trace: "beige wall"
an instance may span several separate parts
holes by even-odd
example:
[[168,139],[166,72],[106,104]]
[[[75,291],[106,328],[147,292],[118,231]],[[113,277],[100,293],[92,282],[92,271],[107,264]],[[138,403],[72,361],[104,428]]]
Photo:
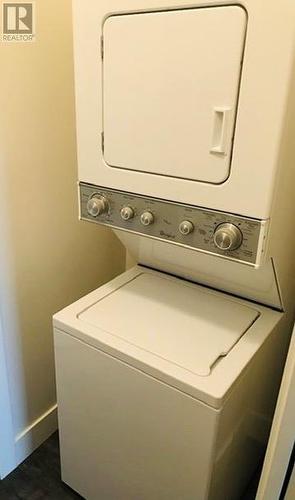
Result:
[[70,0],[35,0],[36,10],[36,43],[0,43],[1,76],[0,81],[0,151],[1,173],[0,183],[1,225],[1,311],[8,362],[8,375],[15,434],[19,435],[29,425],[50,409],[55,402],[54,373],[51,316],[56,311],[123,270],[125,253],[120,243],[110,231],[86,223],[78,222],[74,117],[73,65]]

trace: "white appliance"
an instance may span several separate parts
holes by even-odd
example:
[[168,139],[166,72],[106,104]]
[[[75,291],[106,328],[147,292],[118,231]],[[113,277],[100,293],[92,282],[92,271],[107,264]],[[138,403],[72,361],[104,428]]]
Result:
[[268,426],[265,420],[271,408],[273,389],[272,373],[279,368],[280,358],[274,355],[280,349],[281,313],[166,275],[138,266],[62,311],[55,317],[55,338],[63,480],[87,499],[170,499],[238,498],[261,457],[261,441],[266,441]]
[[272,1],[266,6],[253,0],[235,3],[178,1],[176,5],[167,0],[112,0],[92,1],[73,0],[80,209],[81,219],[113,228],[139,265],[56,315],[54,319],[62,473],[63,480],[87,499],[126,500],[172,500],[239,499],[265,450],[294,312],[294,233],[288,229],[294,217],[292,156],[293,152],[293,89],[291,83],[295,26],[293,2],[284,0],[283,7]]

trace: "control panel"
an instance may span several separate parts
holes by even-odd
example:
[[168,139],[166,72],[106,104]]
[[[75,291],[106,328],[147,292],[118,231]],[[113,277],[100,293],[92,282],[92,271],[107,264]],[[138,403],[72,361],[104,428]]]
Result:
[[109,226],[115,228],[154,238],[200,251],[221,256],[233,260],[257,266],[263,253],[264,242],[266,237],[267,222],[203,208],[152,198],[102,187],[81,183],[80,187],[81,219]]

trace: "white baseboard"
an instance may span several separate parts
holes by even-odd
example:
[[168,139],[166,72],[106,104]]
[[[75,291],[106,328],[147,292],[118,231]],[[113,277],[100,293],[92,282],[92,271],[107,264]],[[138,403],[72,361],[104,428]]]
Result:
[[15,466],[19,465],[23,461],[38,447],[54,432],[57,430],[57,405],[55,404],[46,412],[37,419],[30,425],[26,428],[21,433],[16,436],[15,441],[15,454],[16,462]]

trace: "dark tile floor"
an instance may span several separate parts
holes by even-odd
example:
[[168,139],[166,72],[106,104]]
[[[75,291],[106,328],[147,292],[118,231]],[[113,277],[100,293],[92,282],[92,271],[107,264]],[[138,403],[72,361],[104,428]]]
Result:
[[[83,499],[79,495],[62,483],[60,476],[60,468],[58,434],[56,432],[38,449],[14,471],[2,481],[0,481],[0,500],[60,500]],[[242,500],[254,500],[259,476],[258,474],[253,480],[246,495]],[[101,500],[107,499],[97,499]]]
[[60,476],[60,468],[59,451],[58,434],[55,433],[25,461],[14,471],[2,481],[0,483],[0,500],[44,500],[62,500],[81,499],[82,498],[62,482]]

